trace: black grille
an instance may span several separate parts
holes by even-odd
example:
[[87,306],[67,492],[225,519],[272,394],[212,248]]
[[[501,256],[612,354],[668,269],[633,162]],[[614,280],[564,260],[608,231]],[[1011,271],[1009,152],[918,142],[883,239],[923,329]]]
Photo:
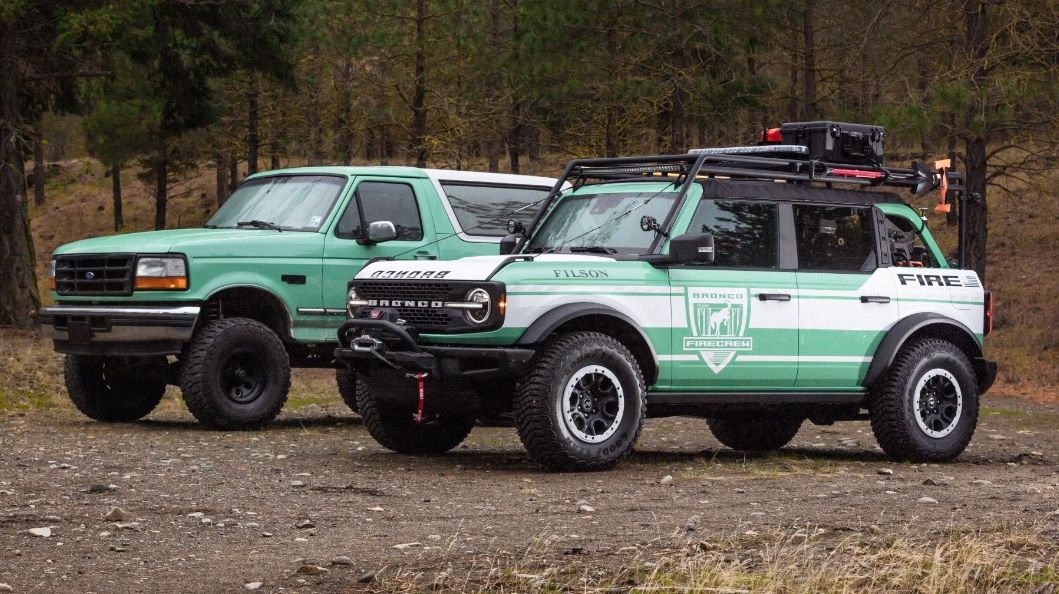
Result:
[[[374,299],[396,301],[445,301],[462,299],[462,295],[456,295],[460,291],[450,283],[442,282],[418,281],[391,282],[383,281],[366,281],[355,285],[359,297],[363,299]],[[397,307],[398,316],[420,332],[441,332],[449,329],[458,322],[461,314],[433,308],[409,307]],[[366,313],[372,308],[365,308]]]
[[133,289],[134,263],[134,256],[130,254],[101,254],[99,255],[80,255],[60,256],[56,258],[55,280],[57,293],[65,296],[78,295],[130,295]]

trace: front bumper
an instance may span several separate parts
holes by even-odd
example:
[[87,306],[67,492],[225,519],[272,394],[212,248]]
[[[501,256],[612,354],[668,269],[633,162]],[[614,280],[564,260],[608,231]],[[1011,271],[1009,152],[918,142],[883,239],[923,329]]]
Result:
[[499,347],[436,346],[419,344],[411,333],[406,328],[385,320],[356,319],[348,321],[337,331],[341,346],[334,351],[335,360],[365,371],[373,365],[401,370],[407,373],[425,373],[440,381],[447,381],[460,379],[487,380],[517,376],[535,354],[533,349]]
[[197,305],[149,306],[109,306],[64,304],[45,307],[38,312],[41,325],[49,327],[56,351],[69,354],[106,355],[143,355],[178,354],[192,335],[201,308]]

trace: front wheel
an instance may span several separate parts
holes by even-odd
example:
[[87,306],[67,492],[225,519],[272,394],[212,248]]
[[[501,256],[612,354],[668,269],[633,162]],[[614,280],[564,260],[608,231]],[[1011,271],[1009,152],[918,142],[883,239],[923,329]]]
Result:
[[147,415],[157,406],[164,394],[167,385],[168,363],[165,356],[135,357],[109,357],[78,355],[67,355],[64,364],[64,378],[69,396],[80,412],[93,419],[106,422],[127,422],[139,419]]
[[336,368],[336,382],[339,393],[344,403],[355,413],[359,412],[359,406],[357,402],[357,375],[354,371],[343,366]]
[[252,429],[261,427],[274,419],[283,407],[290,387],[290,370],[289,359],[282,342],[274,332],[262,323],[247,318],[227,318],[210,322],[196,333],[188,347],[181,384],[184,400],[190,412],[202,423],[211,427],[234,429]]
[[952,343],[937,339],[922,339],[907,345],[899,352],[885,378],[874,387],[870,419],[873,432],[882,449],[895,460],[917,462],[945,462],[956,458],[967,446],[976,428],[979,406],[979,397],[974,372],[966,355]]
[[428,382],[426,390],[428,406],[420,423],[415,420],[418,398],[418,388],[414,379],[399,377],[389,373],[363,375],[357,374],[357,397],[359,413],[367,430],[378,443],[394,452],[413,455],[436,455],[445,453],[459,445],[470,433],[475,423],[475,416],[462,411],[457,407],[447,406],[436,408],[434,403],[452,401],[446,395],[445,389]]
[[615,338],[596,332],[576,332],[557,337],[544,346],[518,387],[514,399],[515,421],[520,439],[533,459],[554,470],[567,471],[591,471],[609,469],[630,454],[642,428],[646,409],[646,388],[640,367],[631,352]]

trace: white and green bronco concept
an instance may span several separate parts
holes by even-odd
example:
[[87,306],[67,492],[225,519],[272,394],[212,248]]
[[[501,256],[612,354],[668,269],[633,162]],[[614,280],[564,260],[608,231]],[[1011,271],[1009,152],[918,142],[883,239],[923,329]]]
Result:
[[743,149],[713,149],[689,155],[573,161],[563,178],[575,182],[571,191],[553,192],[527,233],[513,223],[499,255],[430,262],[383,260],[368,264],[348,286],[349,321],[340,329],[338,358],[357,372],[357,399],[368,430],[383,446],[408,454],[442,453],[461,443],[480,416],[509,412],[531,457],[556,470],[596,470],[611,467],[631,452],[646,416],[701,416],[721,443],[740,450],[771,450],[787,445],[805,420],[820,424],[867,418],[883,450],[898,460],[948,461],[968,444],[977,422],[979,397],[995,379],[996,364],[983,358],[983,338],[990,328],[990,299],[975,273],[948,263],[917,212],[891,192],[833,188],[835,184],[904,186],[921,193],[944,184],[945,202],[963,205],[960,174],[916,165],[911,169],[884,169],[880,164],[830,164],[798,154],[805,147],[762,147],[765,157]]

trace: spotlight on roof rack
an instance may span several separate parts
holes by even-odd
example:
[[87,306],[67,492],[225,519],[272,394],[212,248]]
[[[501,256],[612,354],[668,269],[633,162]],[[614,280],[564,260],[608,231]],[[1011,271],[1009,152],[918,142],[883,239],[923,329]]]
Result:
[[809,147],[802,145],[788,145],[778,144],[776,145],[745,146],[689,149],[688,154],[705,154],[709,155],[722,154],[740,155],[755,154],[759,154],[770,155],[774,154],[793,155],[809,155]]

